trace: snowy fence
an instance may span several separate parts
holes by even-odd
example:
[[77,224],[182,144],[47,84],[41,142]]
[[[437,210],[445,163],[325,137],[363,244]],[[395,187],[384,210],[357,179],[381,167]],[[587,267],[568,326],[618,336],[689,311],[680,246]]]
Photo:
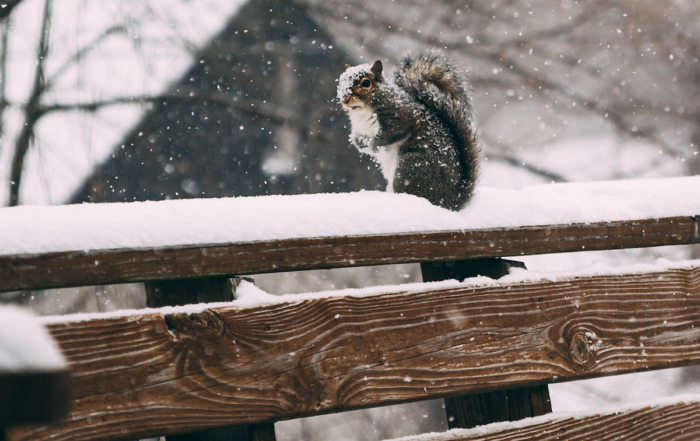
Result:
[[[56,424],[11,430],[12,440],[93,440],[126,439],[182,433],[234,425],[266,424],[283,419],[448,396],[448,409],[465,404],[456,398],[498,390],[528,391],[524,399],[531,409],[515,409],[503,419],[547,413],[547,383],[700,363],[700,261],[640,266],[622,271],[606,269],[550,277],[520,270],[499,280],[476,278],[463,283],[450,281],[276,297],[264,294],[248,282],[241,282],[236,301],[91,315],[48,318],[44,321],[69,363],[72,382],[70,417]],[[538,218],[512,214],[522,226],[500,224],[486,216],[508,216],[505,200],[488,200],[498,208],[489,212],[477,199],[467,215],[446,212],[412,197],[373,193],[63,207],[21,207],[0,212],[0,226],[13,234],[0,245],[0,291],[135,281],[147,281],[151,305],[170,295],[186,298],[196,288],[221,294],[230,289],[227,276],[291,270],[412,262],[423,262],[424,276],[436,281],[455,271],[475,276],[474,263],[502,268],[502,261],[483,258],[583,250],[628,248],[700,243],[700,178],[683,179],[636,183],[543,186],[541,191],[562,198],[551,210],[571,213],[554,223],[537,225]],[[697,439],[699,430],[691,425],[698,412],[698,402],[645,409],[628,409],[615,415],[547,416],[514,426],[498,426],[451,434],[449,439],[549,439],[532,434],[569,434],[569,439],[606,439],[602,434],[582,429],[582,420],[615,428],[615,433],[641,437],[635,419],[644,414],[646,429],[666,434],[670,424]],[[588,198],[597,193],[612,208],[596,211]],[[526,190],[515,198],[528,206]],[[434,266],[427,262],[470,260]],[[651,194],[661,203],[643,203]],[[415,439],[442,439],[439,434]]]

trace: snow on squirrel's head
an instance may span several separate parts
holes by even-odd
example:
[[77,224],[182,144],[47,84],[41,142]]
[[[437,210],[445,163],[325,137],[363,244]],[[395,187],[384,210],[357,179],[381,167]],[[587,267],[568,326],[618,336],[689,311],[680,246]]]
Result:
[[367,105],[375,91],[384,80],[382,73],[383,68],[381,60],[377,60],[373,65],[368,64],[364,64],[352,67],[348,64],[344,73],[340,76],[338,81],[337,96],[342,105],[344,110],[349,111],[360,109]]

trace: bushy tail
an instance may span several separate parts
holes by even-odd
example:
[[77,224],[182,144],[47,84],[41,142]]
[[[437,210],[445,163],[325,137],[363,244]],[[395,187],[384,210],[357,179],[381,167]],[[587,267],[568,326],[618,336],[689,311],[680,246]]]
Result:
[[464,195],[463,204],[472,196],[478,175],[479,157],[479,149],[473,124],[472,107],[468,97],[466,80],[453,64],[437,51],[429,51],[415,57],[408,55],[404,57],[395,73],[395,84],[414,97],[425,106],[434,112],[439,119],[451,130],[458,147],[463,174],[461,182],[460,194]]

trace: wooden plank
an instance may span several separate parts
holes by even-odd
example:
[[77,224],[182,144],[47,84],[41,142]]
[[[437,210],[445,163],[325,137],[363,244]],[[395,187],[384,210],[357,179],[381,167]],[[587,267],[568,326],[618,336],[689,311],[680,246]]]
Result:
[[609,249],[631,248],[700,243],[700,218],[694,216],[644,220],[459,231],[441,231],[401,234],[308,238],[273,241],[209,245],[205,244],[160,248],[80,251],[16,256],[0,256],[0,291],[91,285],[212,276],[223,276],[300,270],[476,258]]
[[504,424],[497,424],[470,430],[456,430],[439,434],[435,433],[403,438],[402,441],[527,441],[535,440],[542,441],[615,441],[694,441],[700,439],[700,402],[677,403],[599,414],[592,412],[588,415],[579,415],[575,417],[568,415],[562,416],[555,414],[547,418],[535,418],[529,421],[524,421],[515,426]]
[[[165,306],[178,306],[196,303],[233,301],[235,288],[240,284],[240,279],[230,279],[223,277],[209,277],[198,279],[174,280],[151,282],[146,282],[147,306],[153,308]],[[166,441],[275,441],[274,423],[264,423],[256,425],[227,427],[191,433],[168,436]]]
[[232,306],[188,314],[146,312],[134,315],[48,325],[49,329],[70,363],[74,388],[72,414],[65,422],[28,431],[14,431],[12,440],[73,440],[128,439],[267,421],[505,388],[516,388],[569,380],[700,363],[700,266],[646,274],[599,276],[474,287],[466,285],[352,297],[326,297],[242,308]]
[[[449,428],[470,428],[495,422],[510,421],[516,421],[525,418],[537,416],[552,412],[549,390],[547,385],[534,386],[516,389],[490,391],[479,394],[449,397],[445,398],[445,410]],[[431,262],[421,264],[422,277],[424,282],[429,282],[453,279],[462,280],[480,275],[498,279],[508,274],[513,267],[525,269],[524,263],[516,261],[497,258],[482,258],[478,259],[455,261]]]

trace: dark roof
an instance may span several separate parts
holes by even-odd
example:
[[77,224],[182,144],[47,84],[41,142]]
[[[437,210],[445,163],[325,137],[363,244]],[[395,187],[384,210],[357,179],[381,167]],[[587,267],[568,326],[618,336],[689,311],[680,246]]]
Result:
[[250,1],[243,6],[222,32],[200,53],[195,63],[146,114],[107,161],[100,166],[72,198],[72,202],[109,202],[174,198],[329,192],[339,192],[377,188],[384,185],[379,173],[367,157],[362,157],[348,142],[348,121],[334,101],[336,81],[349,57],[310,17],[307,10],[287,0]]

